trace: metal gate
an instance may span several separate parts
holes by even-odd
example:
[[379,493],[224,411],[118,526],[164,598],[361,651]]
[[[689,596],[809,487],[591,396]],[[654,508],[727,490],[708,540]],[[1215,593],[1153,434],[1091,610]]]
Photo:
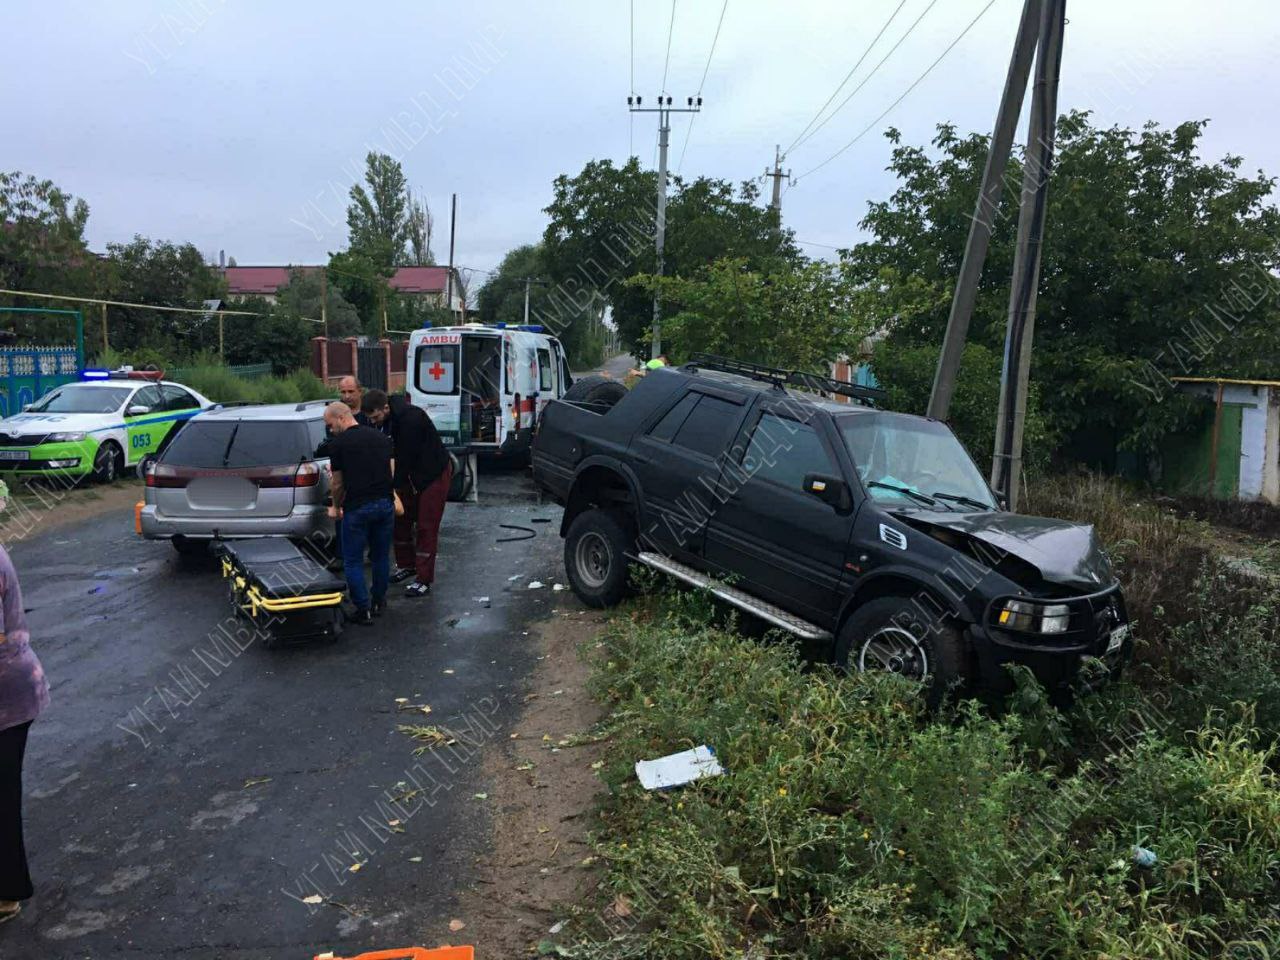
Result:
[[357,375],[360,382],[366,389],[378,389],[386,391],[388,386],[386,365],[387,355],[382,346],[358,346],[357,351]]

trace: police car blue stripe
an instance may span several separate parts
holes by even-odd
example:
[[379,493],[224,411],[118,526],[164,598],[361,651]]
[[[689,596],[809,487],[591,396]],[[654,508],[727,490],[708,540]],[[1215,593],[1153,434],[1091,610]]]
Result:
[[200,412],[200,409],[194,409],[190,411],[161,417],[136,420],[94,429],[86,432],[91,433],[103,432],[137,426],[141,426],[172,421],[188,419]]

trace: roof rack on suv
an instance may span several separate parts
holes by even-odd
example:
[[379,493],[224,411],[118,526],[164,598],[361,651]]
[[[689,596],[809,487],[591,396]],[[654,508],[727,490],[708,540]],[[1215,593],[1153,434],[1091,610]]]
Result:
[[816,374],[781,369],[706,353],[693,353],[687,366],[735,374],[782,387],[790,385],[817,392],[837,394],[848,397],[868,406],[872,406],[886,396],[885,390],[846,382]]
[[307,401],[300,402],[295,406],[295,411],[300,412],[305,410],[310,406],[317,404],[327,405],[332,402],[332,399],[316,399]]

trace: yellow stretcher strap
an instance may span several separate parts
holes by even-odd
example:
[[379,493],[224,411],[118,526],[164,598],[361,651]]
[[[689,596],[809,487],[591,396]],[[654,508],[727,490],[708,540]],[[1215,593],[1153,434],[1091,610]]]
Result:
[[265,598],[257,586],[247,584],[245,577],[239,574],[229,559],[224,556],[221,561],[223,578],[230,578],[238,591],[244,591],[249,603],[241,606],[255,616],[259,610],[275,613],[287,613],[300,610],[334,606],[341,604],[343,596],[342,591],[283,598]]

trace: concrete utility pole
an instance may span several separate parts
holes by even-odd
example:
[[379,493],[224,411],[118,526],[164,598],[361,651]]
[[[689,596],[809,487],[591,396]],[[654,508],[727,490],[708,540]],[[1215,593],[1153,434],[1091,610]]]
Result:
[[452,314],[452,302],[454,279],[454,261],[456,226],[457,194],[453,192],[451,202],[450,229],[449,262],[447,276],[445,308]]
[[1048,189],[1053,160],[1056,129],[1058,87],[1063,46],[1066,0],[1045,0],[1041,11],[1039,45],[1037,52],[1012,283],[991,480],[993,489],[1006,498],[1010,510],[1016,510],[1021,476],[1023,432]]
[[764,176],[773,179],[772,196],[770,208],[780,213],[781,183],[784,178],[790,180],[791,171],[789,170],[784,173],[781,168],[782,156],[780,150],[780,145],[775,145],[775,162],[772,170],[766,168]]
[[[656,260],[656,275],[662,277],[664,265],[665,224],[667,193],[667,160],[670,126],[670,114],[675,113],[698,113],[703,102],[701,96],[687,98],[687,108],[672,108],[673,97],[660,95],[657,107],[643,108],[641,96],[628,96],[627,101],[631,112],[655,112],[659,114],[659,163],[657,189],[655,240]],[[661,323],[659,294],[655,292],[653,303],[653,314],[651,336],[651,360],[661,356]]]
[[1023,11],[1001,101],[998,109],[980,190],[973,214],[958,280],[955,288],[944,341],[927,412],[928,416],[940,420],[947,418],[975,301],[979,282],[1001,198],[1003,183],[1018,118],[1024,98],[1034,52],[1039,38],[1042,0],[1025,0]]

